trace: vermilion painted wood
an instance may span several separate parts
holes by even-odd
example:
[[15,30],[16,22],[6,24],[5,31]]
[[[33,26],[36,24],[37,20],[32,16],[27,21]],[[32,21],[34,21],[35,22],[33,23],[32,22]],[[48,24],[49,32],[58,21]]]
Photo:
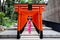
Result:
[[27,21],[28,16],[32,16],[32,21],[36,26],[38,30],[42,31],[43,30],[42,25],[42,13],[44,10],[43,6],[44,7],[47,5],[43,4],[32,4],[32,10],[28,10],[28,4],[14,4],[15,8],[15,12],[18,12],[18,30],[17,28],[18,31],[22,30],[22,29],[26,23]]

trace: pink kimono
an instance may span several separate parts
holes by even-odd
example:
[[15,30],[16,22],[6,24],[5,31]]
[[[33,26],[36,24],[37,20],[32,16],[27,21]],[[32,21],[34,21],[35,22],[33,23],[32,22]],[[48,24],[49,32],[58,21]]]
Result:
[[28,32],[31,33],[31,22],[32,21],[28,20]]

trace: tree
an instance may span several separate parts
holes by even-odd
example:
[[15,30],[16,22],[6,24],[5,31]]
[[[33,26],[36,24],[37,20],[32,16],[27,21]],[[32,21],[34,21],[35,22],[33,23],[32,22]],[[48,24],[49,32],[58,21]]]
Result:
[[[8,26],[12,25],[12,23],[16,22],[13,20],[14,10],[14,5],[13,7],[14,3],[14,0],[7,0],[3,2],[2,5],[2,9],[3,9],[1,13],[0,14],[0,24],[6,26],[10,27]],[[4,12],[5,16],[3,17],[2,17]],[[1,15],[2,15],[2,16],[1,17]],[[16,21],[17,21],[17,20],[16,19]]]
[[2,25],[2,21],[4,16],[5,16],[5,13],[1,12],[0,13],[0,25]]
[[0,1],[0,12],[1,10],[1,0]]

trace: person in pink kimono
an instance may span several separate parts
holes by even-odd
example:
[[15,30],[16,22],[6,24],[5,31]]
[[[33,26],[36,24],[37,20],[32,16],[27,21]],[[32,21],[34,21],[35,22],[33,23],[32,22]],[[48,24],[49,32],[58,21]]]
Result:
[[31,33],[31,20],[28,20],[28,32]]
[[31,26],[32,22],[31,24],[32,18],[32,16],[28,16],[28,23],[27,21],[28,26],[27,29],[30,34],[31,32],[31,28],[32,24]]

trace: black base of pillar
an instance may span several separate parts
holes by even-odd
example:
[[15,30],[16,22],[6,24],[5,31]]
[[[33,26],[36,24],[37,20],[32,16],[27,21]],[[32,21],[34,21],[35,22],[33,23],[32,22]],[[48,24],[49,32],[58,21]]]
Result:
[[35,28],[38,34],[39,34],[39,30],[36,28]]
[[22,34],[24,30],[24,27],[21,31],[20,29],[20,34]]
[[21,32],[23,32],[25,27],[27,23],[26,23],[22,29],[23,30],[17,31],[17,39],[20,39],[22,37],[19,35],[23,33]]
[[40,39],[43,39],[43,31],[40,31]]
[[20,34],[22,34],[24,30],[27,23],[26,21],[26,23],[22,29],[21,31],[20,29]]
[[17,31],[17,39],[20,39],[20,31]]

